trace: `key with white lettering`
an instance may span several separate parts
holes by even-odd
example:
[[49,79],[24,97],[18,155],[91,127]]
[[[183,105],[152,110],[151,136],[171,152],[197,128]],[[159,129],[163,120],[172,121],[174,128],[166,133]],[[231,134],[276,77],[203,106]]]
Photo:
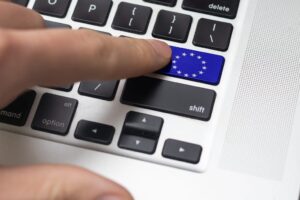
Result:
[[192,17],[187,15],[178,13],[161,10],[158,15],[156,23],[153,32],[153,36],[155,37],[164,39],[183,43],[187,40],[191,25],[192,21]]
[[143,137],[132,135],[121,135],[119,140],[118,143],[118,147],[124,149],[141,153],[150,154],[154,154],[157,145],[157,141]]
[[222,51],[226,51],[228,48],[230,43],[231,37],[233,30],[233,26],[229,23],[221,22],[213,20],[203,18],[199,20],[194,38],[193,43],[194,45],[206,48]]
[[78,124],[74,134],[75,138],[91,142],[107,145],[111,144],[115,132],[115,128],[109,125],[84,120],[80,120]]
[[78,102],[77,100],[61,96],[54,95],[47,93],[42,96],[42,97],[35,115],[32,124],[33,129],[47,132],[60,135],[66,135],[68,132],[75,113],[77,108]]
[[48,15],[50,16],[62,18],[66,16],[71,0],[36,0],[34,5],[33,8],[33,9],[42,14]]
[[162,156],[171,159],[185,162],[195,164],[199,163],[202,152],[202,147],[199,145],[185,142],[177,140],[171,139],[167,139],[165,142],[163,149]]
[[239,4],[240,0],[184,0],[182,5],[183,9],[190,10],[202,13],[219,16],[222,17],[233,19],[236,17]]
[[74,12],[72,18],[75,21],[86,23],[94,25],[103,26],[105,25],[111,9],[113,3],[112,0],[79,0],[77,4]]
[[91,97],[105,100],[110,101],[112,101],[114,98],[118,87],[119,81],[82,81],[80,85],[78,91],[78,93],[82,95]]
[[127,113],[126,117],[121,134],[132,135],[134,135],[151,139],[158,140],[158,139],[160,135],[163,123],[163,119],[159,117],[151,115],[136,112],[130,111],[132,112]]
[[2,122],[8,124],[19,126],[24,126],[28,117],[30,111],[37,93],[31,89],[30,91],[26,92],[18,97],[17,99],[5,108],[0,110],[0,122]]
[[192,118],[199,119],[205,121],[209,121],[212,113],[216,96],[216,93],[212,90],[177,83],[154,78],[146,77],[140,77],[138,78],[128,79],[125,85],[123,93],[121,98],[121,102],[128,105],[136,106],[145,108],[169,113]]
[[138,34],[145,34],[147,30],[148,26],[152,13],[152,9],[149,7],[142,6],[134,4],[122,2],[119,5],[113,21],[112,28],[118,30],[130,32]]
[[119,147],[125,149],[143,153],[152,154],[154,153],[158,142],[163,124],[163,119],[159,117],[151,115],[140,113],[134,112],[130,111],[132,112],[127,113],[126,117],[118,144]]

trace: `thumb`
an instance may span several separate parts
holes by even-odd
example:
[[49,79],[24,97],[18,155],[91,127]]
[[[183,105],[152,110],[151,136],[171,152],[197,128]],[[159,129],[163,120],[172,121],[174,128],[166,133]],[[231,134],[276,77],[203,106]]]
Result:
[[84,200],[132,200],[131,195],[122,187],[113,182],[93,173],[77,167],[61,165],[42,165],[38,166],[19,167],[9,168],[0,168],[0,199],[19,200],[19,199],[32,200]]

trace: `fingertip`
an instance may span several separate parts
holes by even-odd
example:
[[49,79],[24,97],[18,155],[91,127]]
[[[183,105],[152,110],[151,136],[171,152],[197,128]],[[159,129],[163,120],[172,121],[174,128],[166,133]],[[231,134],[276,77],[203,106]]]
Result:
[[[96,199],[97,200],[134,200],[134,199],[131,193],[124,187],[121,184],[117,183],[105,178],[98,175],[98,180],[99,194]],[[102,190],[105,188],[105,191]],[[104,183],[106,184],[103,184]]]
[[159,57],[163,58],[163,61],[168,62],[169,62],[170,59],[172,54],[172,51],[170,47],[167,43],[157,40],[149,39],[151,40],[147,40],[147,41],[152,47],[156,53]]
[[133,198],[127,191],[126,193],[120,194],[112,194],[102,195],[98,196],[95,200],[133,200]]
[[91,195],[89,199],[88,196],[81,196],[84,193],[78,194],[78,192],[76,196],[79,197],[79,196],[83,197],[78,199],[80,199],[103,200],[133,200],[133,198],[129,191],[124,187],[118,183],[117,183],[102,176],[97,173],[90,171],[86,170],[86,169],[74,166],[65,166],[66,171],[66,175],[68,170],[69,171],[70,181],[72,178],[70,177],[76,177],[77,175],[76,181],[82,180],[78,187],[73,187],[67,191],[71,192],[69,196],[71,200],[74,196],[72,195],[77,192],[79,187],[80,188],[85,191]]

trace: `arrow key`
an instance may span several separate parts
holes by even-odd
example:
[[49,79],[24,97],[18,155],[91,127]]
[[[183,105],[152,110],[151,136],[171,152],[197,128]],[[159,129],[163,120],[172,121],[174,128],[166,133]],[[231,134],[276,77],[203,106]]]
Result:
[[133,135],[129,135],[123,134],[120,138],[118,144],[119,147],[125,149],[138,152],[149,154],[153,154],[154,153],[156,148],[157,142],[156,140],[146,138]]
[[169,139],[165,142],[162,155],[167,158],[190,163],[195,164],[199,163],[202,151],[202,147],[199,145],[188,143],[176,140],[170,139]]
[[163,120],[162,118],[146,114],[131,111],[127,113],[125,121],[122,130],[118,145],[121,148],[148,154],[154,154],[156,147],[161,131],[163,124]]
[[122,133],[123,134],[140,136],[141,137],[147,138],[155,140],[158,140],[160,135],[163,124],[163,119],[159,117],[151,115],[135,112],[131,111],[127,113],[125,121],[123,126]]
[[94,122],[87,121],[85,120],[81,120],[78,124],[75,133],[75,138],[82,140],[107,145],[109,145],[112,141],[114,135],[115,129],[114,127],[107,125]]

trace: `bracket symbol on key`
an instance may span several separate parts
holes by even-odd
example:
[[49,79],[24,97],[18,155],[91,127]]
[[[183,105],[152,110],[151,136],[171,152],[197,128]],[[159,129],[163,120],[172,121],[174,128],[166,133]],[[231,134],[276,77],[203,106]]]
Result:
[[168,33],[170,36],[172,34],[173,30],[173,23],[174,25],[177,19],[175,14],[174,16],[173,14],[173,20],[172,18],[170,29]]
[[134,17],[136,13],[137,7],[134,7],[132,11],[132,17],[130,19],[128,26],[131,27],[132,25],[132,23],[134,19]]
[[[211,43],[215,43],[214,42],[213,34],[210,34],[210,39]],[[216,22],[213,26],[212,32],[215,32],[216,28]]]

